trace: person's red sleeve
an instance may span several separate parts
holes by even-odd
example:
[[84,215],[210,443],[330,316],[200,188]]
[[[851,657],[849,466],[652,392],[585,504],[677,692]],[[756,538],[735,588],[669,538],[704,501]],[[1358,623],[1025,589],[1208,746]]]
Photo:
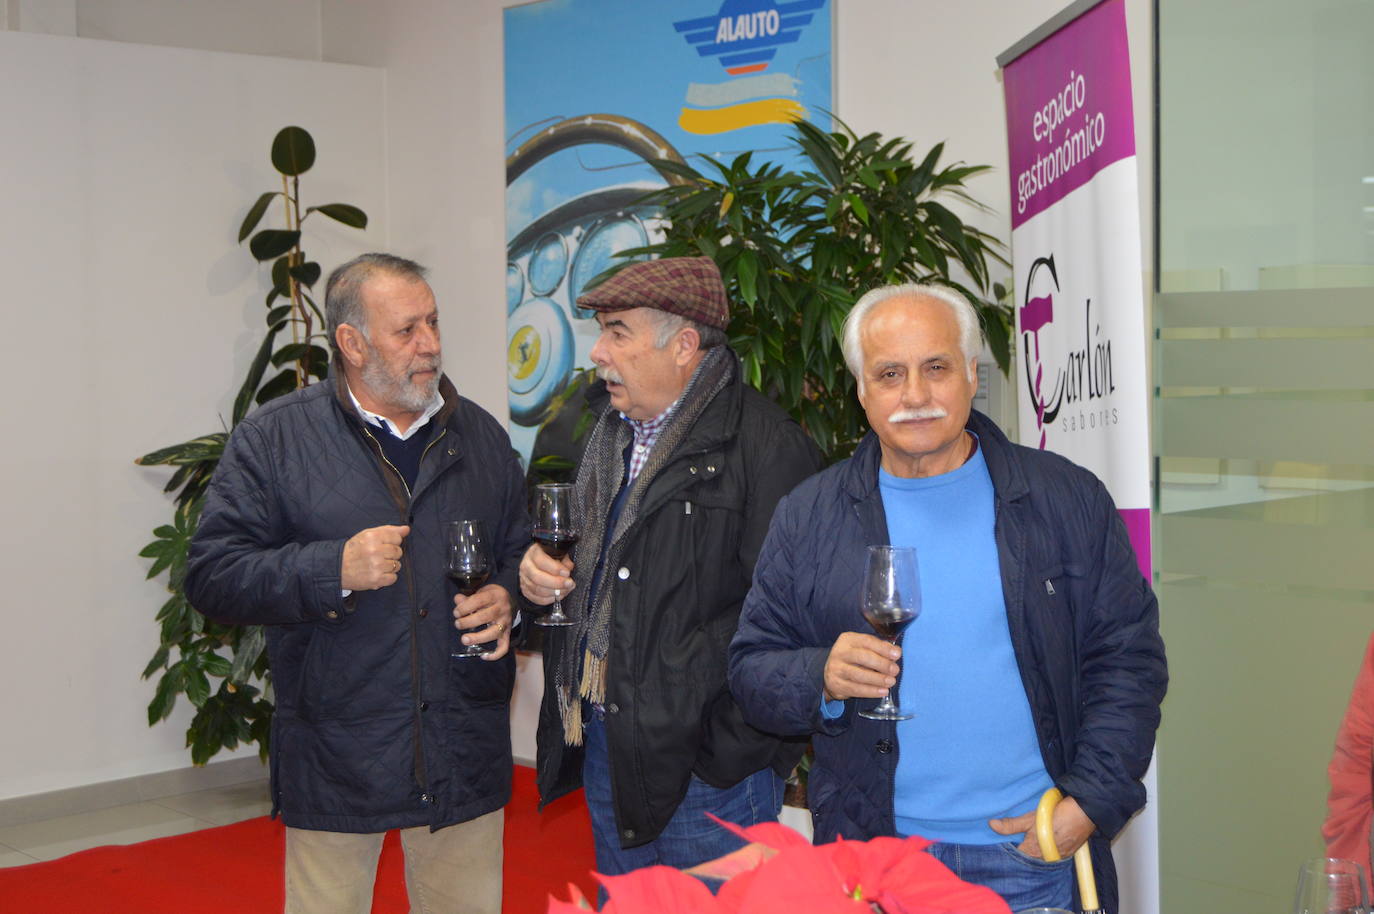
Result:
[[1367,867],[1371,861],[1370,832],[1374,811],[1374,789],[1372,783],[1374,760],[1374,637],[1371,637],[1345,714],[1339,729],[1333,754],[1328,770],[1331,786],[1328,801],[1328,814],[1322,830],[1329,856],[1353,860]]

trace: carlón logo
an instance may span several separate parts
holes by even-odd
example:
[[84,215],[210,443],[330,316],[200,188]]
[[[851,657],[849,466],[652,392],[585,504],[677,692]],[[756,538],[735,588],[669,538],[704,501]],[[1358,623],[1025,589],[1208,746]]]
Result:
[[[1062,294],[1053,254],[1035,259],[1026,274],[1023,301],[1018,314],[1024,356],[1026,392],[1034,405],[1041,449],[1046,448],[1049,428],[1062,433],[1088,432],[1119,424],[1118,408],[1107,401],[1117,389],[1112,366],[1112,342],[1102,335],[1101,323],[1093,324],[1093,299],[1087,298],[1080,309],[1065,300],[1056,312],[1056,297]],[[1074,335],[1079,324],[1082,328],[1081,346]]]

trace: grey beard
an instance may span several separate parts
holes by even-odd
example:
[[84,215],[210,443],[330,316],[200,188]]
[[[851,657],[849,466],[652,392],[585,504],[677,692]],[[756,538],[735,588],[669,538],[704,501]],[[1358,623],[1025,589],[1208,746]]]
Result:
[[437,393],[441,369],[441,360],[436,357],[434,366],[435,374],[430,381],[420,386],[406,378],[397,378],[387,373],[379,358],[368,359],[361,372],[363,381],[379,399],[405,412],[424,412]]

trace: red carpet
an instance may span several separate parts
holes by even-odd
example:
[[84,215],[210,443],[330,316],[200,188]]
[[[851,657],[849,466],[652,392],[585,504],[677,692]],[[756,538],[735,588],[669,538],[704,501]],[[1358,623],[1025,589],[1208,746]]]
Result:
[[[266,914],[282,911],[284,893],[282,867],[284,832],[279,821],[260,818],[236,824],[132,845],[95,848],[54,861],[0,869],[0,910],[7,914],[73,914],[78,911],[105,914]],[[505,813],[504,911],[508,914],[541,914],[551,892],[565,899],[567,882],[577,882],[590,897],[594,891],[591,829],[580,792],[556,802],[539,815],[532,768],[516,766],[513,798]],[[379,866],[372,914],[406,914],[408,907],[399,839],[394,832],[387,837]]]

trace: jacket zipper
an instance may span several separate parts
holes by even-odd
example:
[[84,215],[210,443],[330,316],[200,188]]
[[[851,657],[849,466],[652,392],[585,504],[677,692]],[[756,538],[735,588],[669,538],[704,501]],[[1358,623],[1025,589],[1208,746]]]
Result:
[[[412,683],[412,700],[417,709],[422,697],[419,693],[418,646],[418,636],[413,575],[407,570],[407,582],[411,605],[410,612]],[[429,795],[427,768],[424,762],[423,741],[423,725],[417,710],[416,717],[415,758],[414,763],[416,777],[425,795]],[[407,525],[411,522],[410,509],[413,504],[413,494],[403,475],[386,456],[379,442],[369,429],[363,426],[362,430],[373,443],[379,456],[401,482],[407,497],[406,511],[403,520]],[[447,430],[442,428],[439,434],[423,449],[419,463],[422,464],[430,449],[443,438]],[[433,805],[432,797],[429,802]]]

